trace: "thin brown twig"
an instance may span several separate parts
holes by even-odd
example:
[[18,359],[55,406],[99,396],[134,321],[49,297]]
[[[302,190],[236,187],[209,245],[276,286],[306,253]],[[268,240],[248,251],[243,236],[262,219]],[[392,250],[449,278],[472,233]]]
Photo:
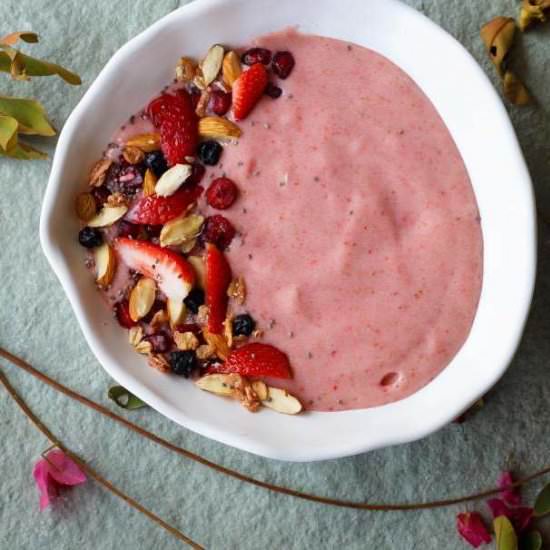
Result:
[[10,395],[28,418],[35,426],[52,444],[50,448],[57,447],[76,462],[91,478],[134,508],[162,527],[175,537],[197,550],[205,550],[202,546],[195,542],[179,530],[167,523],[158,516],[146,508],[137,501],[123,492],[102,476],[77,455],[65,446],[34,413],[11,384],[4,372],[0,369],[0,381]]
[[[495,487],[468,495],[445,499],[414,503],[373,503],[349,501],[307,493],[253,478],[235,470],[222,466],[188,450],[172,443],[130,421],[58,382],[39,371],[20,358],[0,347],[0,356],[56,390],[71,398],[125,426],[132,431],[178,454],[201,464],[218,472],[249,484],[274,492],[316,503],[346,508],[373,511],[404,511],[439,508],[482,499],[500,493],[500,488]],[[518,487],[550,473],[550,465],[514,482],[510,487]]]

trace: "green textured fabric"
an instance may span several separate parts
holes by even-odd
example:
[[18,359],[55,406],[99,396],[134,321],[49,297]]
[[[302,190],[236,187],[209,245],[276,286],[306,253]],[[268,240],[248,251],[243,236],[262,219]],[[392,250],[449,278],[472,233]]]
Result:
[[[109,479],[209,549],[335,549],[458,549],[466,547],[454,532],[455,514],[472,505],[431,511],[400,513],[372,513],[325,507],[273,494],[226,478],[155,445],[53,391],[1,360],[1,368],[51,429]],[[548,251],[550,240],[548,226],[541,222],[539,279],[533,308],[522,345],[509,371],[488,396],[486,408],[463,425],[451,425],[424,440],[347,459],[320,463],[292,465],[258,458],[197,436],[149,409],[121,413],[173,442],[221,463],[266,480],[325,495],[357,500],[406,501],[452,496],[492,485],[501,467],[514,466],[526,473],[548,462],[548,409],[550,400],[549,269]],[[88,348],[62,290],[40,251],[38,233],[40,205],[51,163],[0,160],[0,344],[22,356],[49,375],[109,407],[116,408],[105,396],[111,382]],[[181,543],[93,482],[73,489],[52,511],[38,512],[38,496],[31,476],[32,466],[48,444],[1,389],[0,394],[0,549],[43,549],[178,548]],[[94,0],[1,0],[0,9],[1,33],[27,29],[39,32],[43,42],[31,48],[38,55],[66,65],[83,76],[83,87],[70,87],[54,77],[16,84],[0,74],[1,92],[41,98],[58,128],[112,54],[128,39],[180,4],[175,0]],[[539,107],[509,108],[535,181],[541,214],[550,220],[550,25],[527,34],[517,47],[518,70],[538,100]],[[457,37],[497,82],[479,40],[480,24],[498,14],[516,14],[518,0],[407,0]],[[537,484],[526,492],[531,498]],[[45,146],[53,153],[52,141]]]

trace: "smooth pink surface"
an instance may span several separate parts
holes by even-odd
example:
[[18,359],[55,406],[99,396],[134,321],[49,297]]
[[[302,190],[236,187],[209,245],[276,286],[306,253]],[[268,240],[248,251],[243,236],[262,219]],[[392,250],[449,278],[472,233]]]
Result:
[[283,385],[299,396],[310,410],[338,410],[369,407],[403,399],[428,383],[448,364],[468,336],[478,303],[482,276],[482,238],[475,199],[465,167],[449,132],[427,97],[403,71],[375,52],[340,41],[286,31],[257,39],[257,43],[272,50],[291,50],[297,63],[289,79],[279,82],[285,93],[278,101],[265,97],[241,125],[243,134],[237,145],[227,145],[218,170],[236,181],[242,196],[226,214],[243,236],[233,244],[228,255],[234,273],[244,275],[248,290],[246,306],[265,331],[265,340],[287,352],[294,370],[294,380]]

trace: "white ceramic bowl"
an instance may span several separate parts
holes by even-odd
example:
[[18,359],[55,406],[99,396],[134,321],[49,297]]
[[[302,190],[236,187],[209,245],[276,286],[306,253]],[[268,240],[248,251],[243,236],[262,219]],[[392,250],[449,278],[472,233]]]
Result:
[[[43,250],[66,291],[83,332],[96,357],[112,377],[164,415],[187,428],[221,442],[267,457],[297,462],[340,457],[420,438],[444,426],[493,386],[506,369],[520,340],[534,285],[536,254],[535,213],[531,182],[512,127],[500,99],[480,67],[459,43],[420,13],[395,0],[201,0],[174,11],[129,42],[114,55],[67,120],[60,136],[42,211],[40,234]],[[434,103],[454,137],[469,172],[480,209],[484,241],[484,276],[480,304],[469,338],[451,364],[424,389],[401,401],[377,408],[332,413],[308,413],[293,418],[266,410],[252,415],[237,404],[197,390],[192,384],[171,376],[160,376],[132,351],[126,340],[126,331],[120,329],[99,298],[83,262],[83,253],[76,240],[78,225],[73,213],[73,197],[84,186],[88,169],[98,157],[115,129],[172,79],[174,63],[183,54],[199,56],[213,43],[242,44],[262,33],[278,30],[296,24],[301,30],[358,43],[382,53],[411,75]]]

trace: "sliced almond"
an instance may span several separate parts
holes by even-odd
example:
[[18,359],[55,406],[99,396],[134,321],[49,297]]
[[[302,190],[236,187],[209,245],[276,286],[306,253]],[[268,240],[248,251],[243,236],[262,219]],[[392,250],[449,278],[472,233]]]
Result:
[[262,381],[258,380],[251,382],[251,385],[259,400],[262,401],[268,399],[268,388],[266,384]]
[[183,254],[187,254],[192,251],[195,247],[197,243],[197,240],[198,239],[194,238],[190,240],[185,242],[181,245],[180,249]]
[[126,141],[126,147],[135,147],[146,153],[155,151],[160,150],[160,135],[157,133],[144,133],[133,136]]
[[207,87],[204,80],[200,67],[196,67],[195,75],[193,79],[193,84],[201,91],[206,89]]
[[136,326],[131,328],[130,327],[128,334],[128,339],[130,344],[135,347],[136,346],[142,341],[143,337],[143,330],[140,326]]
[[227,359],[230,353],[230,349],[228,345],[224,336],[216,334],[210,333],[207,329],[203,329],[203,334],[205,341],[213,348],[215,353],[217,357],[223,360]]
[[181,57],[176,67],[176,80],[180,82],[189,82],[193,80],[195,74],[196,64],[191,58],[187,57]]
[[178,349],[183,351],[192,350],[196,350],[199,346],[199,340],[193,332],[181,332],[175,331],[173,334],[174,341]]
[[123,150],[122,155],[125,160],[130,164],[137,164],[143,161],[145,155],[144,154],[143,150],[137,147],[133,146],[127,146]]
[[280,413],[292,415],[297,414],[302,411],[302,405],[298,399],[283,389],[271,387],[268,387],[268,394],[267,399],[262,400],[263,405]]
[[224,56],[224,48],[220,45],[213,45],[208,51],[206,56],[201,64],[202,75],[206,86],[212,83],[217,77],[221,69]]
[[198,359],[204,360],[212,358],[215,356],[215,351],[213,347],[208,344],[204,344],[206,345],[201,345],[197,348],[196,353]]
[[194,239],[199,235],[204,221],[204,217],[196,214],[192,214],[188,216],[171,220],[163,226],[160,235],[160,245],[164,247],[167,246],[177,246]]
[[240,75],[242,71],[240,60],[238,56],[235,51],[228,51],[224,57],[223,62],[222,68],[223,78],[224,83],[230,88]]
[[148,314],[155,300],[156,294],[156,284],[154,280],[144,277],[142,277],[137,283],[132,290],[129,297],[129,311],[131,319],[135,322],[137,322]]
[[144,340],[143,340],[137,344],[134,348],[137,353],[144,355],[150,355],[152,351],[152,346],[151,342]]
[[150,322],[150,326],[154,329],[157,329],[169,320],[167,312],[163,309],[158,311],[157,311],[152,318]]
[[195,112],[199,117],[205,117],[207,108],[210,100],[210,92],[207,90],[203,90],[200,97],[196,107]]
[[155,191],[157,195],[166,197],[171,195],[176,192],[183,183],[192,173],[192,167],[188,164],[175,164],[162,175],[155,187]]
[[86,222],[90,220],[95,216],[97,209],[96,201],[91,193],[84,192],[79,194],[76,198],[75,203],[75,208],[77,216],[82,220]]
[[237,138],[241,136],[241,130],[236,124],[225,118],[214,116],[200,118],[198,127],[200,136],[204,138],[216,138],[220,139]]
[[185,319],[187,312],[185,304],[168,298],[167,303],[167,307],[168,317],[171,325],[176,325],[182,323]]
[[89,185],[92,187],[100,187],[104,182],[106,178],[107,173],[113,162],[112,160],[108,159],[101,159],[95,163],[90,172],[89,179]]
[[127,213],[128,207],[124,205],[122,206],[114,206],[106,205],[88,222],[88,226],[96,228],[106,227],[111,225],[120,219]]
[[233,344],[233,319],[230,314],[228,315],[225,320],[223,324],[224,328],[224,337],[226,341],[229,348],[232,348]]
[[107,205],[110,207],[127,206],[128,204],[128,200],[123,194],[119,192],[117,192],[110,194],[107,198]]
[[144,176],[143,191],[143,196],[149,196],[155,194],[155,189],[157,182],[157,178],[151,169],[147,169]]
[[239,276],[231,281],[227,291],[227,295],[235,300],[239,305],[243,305],[245,301],[246,297],[246,285],[243,277]]
[[195,383],[200,389],[224,396],[233,396],[235,387],[240,381],[241,377],[237,374],[211,374],[199,378]]
[[111,282],[114,276],[116,269],[116,255],[113,249],[106,243],[105,243],[100,246],[95,248],[94,252],[96,275],[96,280],[97,284],[103,287],[107,287]]
[[197,276],[197,283],[200,288],[205,288],[205,268],[203,259],[199,256],[188,256],[187,259],[194,269]]

